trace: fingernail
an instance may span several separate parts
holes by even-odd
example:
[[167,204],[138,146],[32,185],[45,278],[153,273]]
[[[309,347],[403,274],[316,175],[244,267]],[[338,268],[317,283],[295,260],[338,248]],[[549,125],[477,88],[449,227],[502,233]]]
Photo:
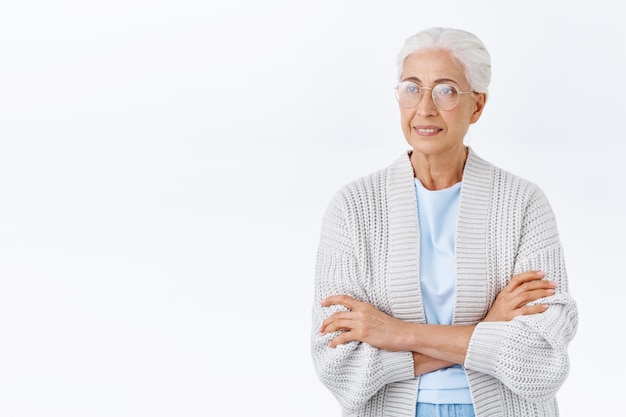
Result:
[[543,271],[537,271],[536,274],[538,277],[542,277],[546,275],[545,274]]
[[549,305],[547,304],[543,304],[542,307],[544,311],[548,309],[549,307]]
[[554,288],[558,287],[557,286],[557,283],[554,281],[550,281],[549,285]]
[[553,289],[549,289],[547,290],[548,294],[549,294],[553,295],[555,292],[555,290]]

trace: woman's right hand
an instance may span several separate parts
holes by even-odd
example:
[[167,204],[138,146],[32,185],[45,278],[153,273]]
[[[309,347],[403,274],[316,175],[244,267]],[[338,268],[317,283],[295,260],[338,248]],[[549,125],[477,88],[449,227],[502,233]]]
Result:
[[494,303],[483,321],[509,321],[520,315],[530,315],[544,312],[548,308],[548,304],[543,304],[527,305],[531,302],[554,294],[556,286],[556,282],[544,280],[545,273],[539,271],[530,271],[514,275],[505,288],[498,294]]

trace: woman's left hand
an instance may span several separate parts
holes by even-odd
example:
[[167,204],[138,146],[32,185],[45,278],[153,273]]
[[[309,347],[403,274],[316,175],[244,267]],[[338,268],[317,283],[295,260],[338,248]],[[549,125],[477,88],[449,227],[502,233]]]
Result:
[[321,305],[325,307],[333,305],[342,305],[350,311],[342,311],[334,313],[323,322],[320,330],[323,335],[339,331],[342,332],[332,339],[329,346],[333,347],[353,341],[365,342],[375,347],[389,351],[398,351],[407,350],[403,342],[403,337],[407,331],[410,323],[394,318],[384,313],[367,303],[359,301],[347,295],[333,295],[322,301]]

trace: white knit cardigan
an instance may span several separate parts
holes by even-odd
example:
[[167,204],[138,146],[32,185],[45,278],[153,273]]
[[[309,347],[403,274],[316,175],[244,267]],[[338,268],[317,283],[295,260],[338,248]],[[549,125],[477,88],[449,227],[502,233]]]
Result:
[[[578,312],[569,292],[562,250],[553,213],[545,196],[537,186],[494,166],[480,158],[470,148],[462,180],[456,244],[456,294],[453,325],[477,325],[470,342],[464,366],[466,370],[477,417],[559,416],[555,395],[570,369],[566,348],[576,332]],[[353,182],[342,188],[331,201],[324,216],[317,259],[312,327],[312,358],[319,378],[338,400],[345,416],[415,416],[418,380],[415,376],[411,352],[388,352],[357,341],[331,348],[327,346],[333,335],[321,336],[319,329],[323,320],[343,306],[322,307],[318,304],[322,299],[333,294],[346,294],[371,304],[386,313],[405,321],[426,323],[419,282],[419,229],[413,171],[408,154],[404,154],[389,167]],[[551,305],[546,312],[529,316],[520,316],[509,322],[481,322],[498,294],[514,274],[529,270],[544,270],[547,279],[557,281],[556,295],[537,301]]]

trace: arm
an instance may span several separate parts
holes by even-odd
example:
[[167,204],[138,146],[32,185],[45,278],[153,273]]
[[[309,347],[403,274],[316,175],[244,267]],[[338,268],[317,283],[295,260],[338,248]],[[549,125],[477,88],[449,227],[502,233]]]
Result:
[[343,409],[349,412],[361,407],[384,386],[390,383],[414,378],[412,356],[410,352],[392,352],[379,349],[369,344],[353,341],[336,348],[329,347],[329,343],[336,334],[319,332],[324,320],[334,313],[347,310],[342,306],[322,306],[320,301],[333,294],[346,294],[363,301],[370,299],[361,284],[362,272],[358,263],[343,212],[341,201],[336,198],[330,204],[323,221],[321,236],[316,265],[312,331],[311,339],[313,364],[320,380],[335,396]]
[[508,322],[483,322],[478,324],[470,341],[465,364],[466,368],[490,375],[501,381],[512,391],[530,401],[540,402],[553,398],[567,376],[569,369],[567,346],[574,336],[577,325],[577,311],[575,303],[569,295],[567,279],[562,250],[557,232],[555,219],[546,199],[539,189],[535,189],[530,197],[524,219],[519,247],[515,261],[514,270],[539,269],[545,272],[547,279],[555,281],[557,285],[554,295],[534,302],[534,304],[546,304],[550,306],[542,315],[520,316]]
[[[548,304],[536,303],[536,300],[553,295],[555,292],[556,282],[543,280],[545,274],[540,271],[529,271],[515,275],[499,295],[485,318],[483,322],[506,322],[518,317],[532,316],[537,317],[537,313],[544,313],[548,308]],[[460,326],[432,325],[411,323],[412,329],[406,333],[405,343],[407,343],[409,349],[442,361],[458,364],[465,364],[468,348],[476,326]]]
[[414,372],[415,376],[418,376],[454,365],[454,363],[438,359],[422,354],[418,352],[412,352],[413,358],[414,368]]
[[[527,304],[547,296],[553,295],[555,291],[556,283],[551,281],[546,281],[542,279],[545,275],[543,272],[528,271],[530,272],[515,275],[508,284],[498,295],[492,307],[483,321],[509,321],[520,315],[540,314],[549,308],[547,304]],[[418,352],[413,352],[414,367],[416,376],[454,365],[456,363],[448,361],[434,358]]]
[[[330,341],[331,348],[354,341],[365,342],[381,349],[393,351],[412,351],[415,376],[456,364],[463,364],[471,337],[476,326],[457,326],[431,325],[405,322],[387,315],[369,304],[360,302],[349,296],[342,295],[329,297],[322,302],[322,306],[341,305],[349,310],[337,312],[327,318],[322,324],[320,331],[324,334],[342,331]],[[535,270],[515,275],[499,295],[484,321],[508,321],[519,315],[530,315],[544,312],[548,307],[544,304],[527,304],[541,298],[554,294],[555,283],[543,280],[544,274]]]

